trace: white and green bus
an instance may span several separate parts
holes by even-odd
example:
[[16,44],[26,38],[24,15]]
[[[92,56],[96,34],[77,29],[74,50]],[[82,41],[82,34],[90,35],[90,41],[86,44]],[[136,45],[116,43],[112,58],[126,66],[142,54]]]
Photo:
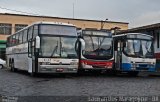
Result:
[[7,46],[6,51],[7,65],[13,72],[17,70],[25,70],[34,75],[37,73],[77,73],[78,65],[78,57],[75,50],[75,43],[77,39],[77,33],[76,28],[74,25],[63,23],[43,22],[39,22],[31,25],[13,34],[7,38]]

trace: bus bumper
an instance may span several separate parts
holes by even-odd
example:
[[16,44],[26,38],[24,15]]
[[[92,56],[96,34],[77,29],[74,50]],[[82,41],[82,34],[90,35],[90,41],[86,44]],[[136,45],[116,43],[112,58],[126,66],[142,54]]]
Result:
[[149,64],[151,65],[147,64],[143,64],[139,65],[141,64],[135,64],[137,65],[133,64],[135,65],[128,63],[124,63],[123,65],[122,63],[121,71],[142,71],[151,72],[155,72],[156,70],[155,65],[153,64]]
[[76,65],[40,65],[38,69],[38,73],[77,73],[78,69],[78,66]]

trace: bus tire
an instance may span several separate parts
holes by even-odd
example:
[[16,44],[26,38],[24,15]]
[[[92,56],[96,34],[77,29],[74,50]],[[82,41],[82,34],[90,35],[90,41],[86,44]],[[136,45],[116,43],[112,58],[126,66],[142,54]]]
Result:
[[2,63],[1,65],[0,63],[0,69],[4,68],[3,67]]
[[12,72],[16,72],[17,70],[14,66],[14,59],[11,63],[11,70]]
[[80,70],[79,68],[77,74],[79,75],[83,75],[85,72],[85,70],[80,68]]
[[129,75],[134,77],[138,76],[139,72],[137,71],[133,72],[129,72]]
[[14,72],[13,64],[11,60],[10,62],[10,67],[12,72]]
[[9,59],[9,63],[8,66],[10,69],[10,71],[12,71],[11,68],[11,59]]
[[31,77],[35,77],[36,75],[36,73],[35,72],[31,72],[30,75]]

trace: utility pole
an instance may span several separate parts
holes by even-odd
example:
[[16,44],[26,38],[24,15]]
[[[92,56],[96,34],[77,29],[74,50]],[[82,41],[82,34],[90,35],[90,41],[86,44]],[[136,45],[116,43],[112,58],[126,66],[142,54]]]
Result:
[[102,19],[101,22],[101,29],[103,29],[104,25],[108,19],[107,18],[103,21]]
[[73,4],[73,20],[74,18],[74,2]]

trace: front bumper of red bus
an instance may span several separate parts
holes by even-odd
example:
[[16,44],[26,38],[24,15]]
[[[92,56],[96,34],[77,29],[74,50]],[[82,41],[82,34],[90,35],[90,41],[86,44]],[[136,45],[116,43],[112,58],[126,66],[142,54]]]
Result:
[[86,60],[82,60],[80,61],[82,69],[95,70],[109,70],[113,69],[113,61],[96,61]]

